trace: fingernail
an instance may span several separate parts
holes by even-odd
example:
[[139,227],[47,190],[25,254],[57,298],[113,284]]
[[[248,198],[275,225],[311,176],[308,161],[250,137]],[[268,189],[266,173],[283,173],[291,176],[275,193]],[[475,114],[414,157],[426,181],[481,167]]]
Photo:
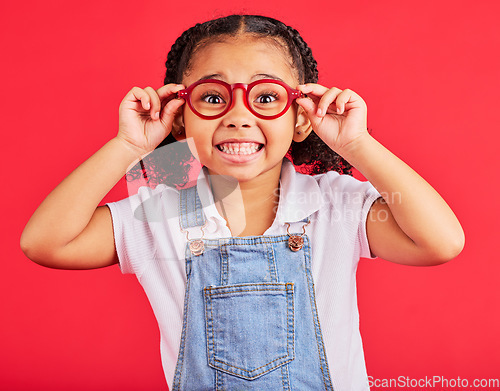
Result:
[[150,104],[148,101],[145,106],[146,109],[150,109]]
[[157,111],[154,115],[155,120],[156,119],[159,119],[160,113],[158,112]]
[[341,108],[337,108],[337,113],[340,114],[341,114],[341,110],[342,112]]
[[320,107],[317,111],[317,116],[322,116],[323,111],[322,110]]

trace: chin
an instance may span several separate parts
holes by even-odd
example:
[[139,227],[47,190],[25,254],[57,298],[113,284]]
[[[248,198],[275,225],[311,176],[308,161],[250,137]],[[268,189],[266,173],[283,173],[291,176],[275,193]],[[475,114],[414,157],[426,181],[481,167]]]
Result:
[[216,173],[217,175],[221,175],[232,179],[240,183],[243,183],[248,182],[256,178],[258,175],[253,174],[246,172],[248,173],[243,173],[229,172],[225,171],[227,172]]

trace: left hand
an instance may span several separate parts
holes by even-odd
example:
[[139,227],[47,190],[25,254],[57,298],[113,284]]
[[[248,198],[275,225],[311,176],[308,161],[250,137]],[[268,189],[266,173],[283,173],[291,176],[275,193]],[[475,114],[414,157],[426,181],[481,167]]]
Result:
[[342,150],[352,142],[362,135],[367,134],[367,106],[363,99],[353,91],[348,89],[342,90],[336,87],[329,89],[319,84],[309,83],[310,84],[300,85],[296,88],[309,96],[306,98],[299,98],[296,101],[306,112],[311,122],[313,129],[320,138],[333,150],[342,156]]

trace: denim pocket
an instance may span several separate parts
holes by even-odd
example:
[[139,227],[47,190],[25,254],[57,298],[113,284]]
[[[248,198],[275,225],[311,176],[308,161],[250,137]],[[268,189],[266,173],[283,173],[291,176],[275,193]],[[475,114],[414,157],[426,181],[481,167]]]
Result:
[[252,283],[204,288],[205,308],[208,359],[210,367],[250,380],[255,379],[294,359],[294,320],[293,283]]

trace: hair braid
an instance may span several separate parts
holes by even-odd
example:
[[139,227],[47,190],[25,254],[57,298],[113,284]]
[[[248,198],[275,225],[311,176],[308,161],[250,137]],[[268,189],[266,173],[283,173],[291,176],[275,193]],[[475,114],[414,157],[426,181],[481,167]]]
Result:
[[299,32],[291,26],[286,26],[288,33],[300,54],[304,71],[304,78],[303,83],[315,83],[318,81],[318,77],[319,73],[317,67],[317,62],[312,54],[312,50],[303,39]]
[[183,32],[182,34],[175,42],[172,46],[167,56],[167,59],[165,63],[166,68],[166,72],[164,80],[164,84],[175,83],[180,83],[177,76],[177,71],[180,60],[185,49],[191,39],[195,29],[200,25],[198,24]]
[[164,80],[164,84],[173,83],[181,84],[183,75],[192,56],[194,47],[199,44],[201,40],[205,37],[207,33],[205,24],[199,23],[183,32],[179,38],[175,42],[172,46],[167,56],[167,59],[165,63],[166,68],[166,72]]

